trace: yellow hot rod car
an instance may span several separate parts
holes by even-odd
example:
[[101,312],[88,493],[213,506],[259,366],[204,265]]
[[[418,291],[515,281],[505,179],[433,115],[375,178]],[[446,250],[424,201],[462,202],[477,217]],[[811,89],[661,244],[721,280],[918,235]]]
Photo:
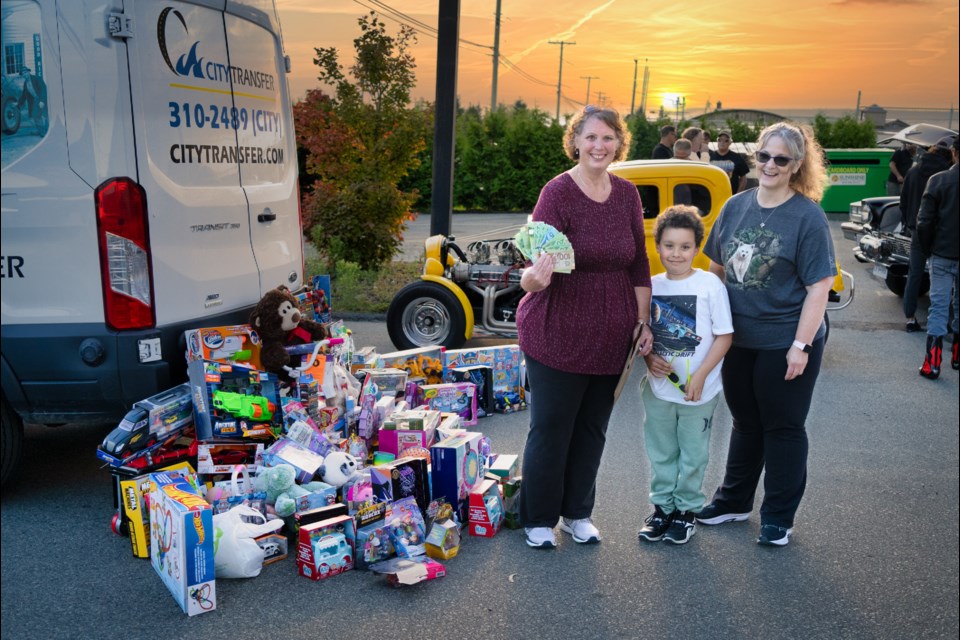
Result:
[[[425,240],[425,265],[419,280],[408,285],[397,293],[388,309],[387,322],[390,338],[398,349],[435,345],[458,349],[477,332],[512,337],[516,336],[515,311],[524,293],[519,284],[525,261],[509,237],[471,242],[464,251],[451,237],[436,235]],[[653,231],[658,213],[675,204],[689,204],[699,208],[706,233],[710,232],[722,206],[731,195],[730,180],[724,171],[713,165],[682,160],[640,160],[611,164],[611,172],[632,182],[637,186],[644,209],[647,254],[654,274],[664,270],[654,246]],[[840,303],[840,291],[848,290],[847,300],[831,308],[838,309],[848,305],[853,300],[853,279],[848,272],[839,272],[831,296],[832,303]],[[693,265],[707,271],[709,259],[700,252]],[[844,283],[845,277],[851,283],[848,288]]]

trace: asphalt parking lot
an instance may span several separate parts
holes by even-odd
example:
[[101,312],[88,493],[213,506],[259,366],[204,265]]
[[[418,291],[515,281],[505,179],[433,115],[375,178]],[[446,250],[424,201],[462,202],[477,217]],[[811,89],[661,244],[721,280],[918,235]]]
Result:
[[[326,638],[628,638],[674,636],[693,638],[956,638],[960,603],[958,556],[959,375],[947,367],[937,382],[917,376],[925,337],[904,332],[898,300],[855,261],[839,230],[840,218],[831,218],[840,263],[856,277],[856,299],[851,307],[831,314],[831,334],[809,421],[810,447],[808,488],[790,545],[780,550],[756,546],[757,513],[746,522],[699,529],[690,543],[681,547],[638,542],[635,534],[646,512],[649,474],[641,443],[640,366],[612,416],[600,477],[595,519],[605,538],[600,545],[580,547],[563,535],[556,551],[529,550],[519,532],[504,530],[492,539],[467,539],[440,581],[394,590],[376,576],[356,570],[317,584],[298,576],[293,558],[267,567],[258,579],[217,581],[217,610],[189,619],[181,612],[146,560],[132,558],[128,540],[111,534],[112,493],[109,476],[94,457],[94,448],[113,425],[28,426],[23,470],[16,482],[2,490],[2,638],[225,638],[318,636]],[[521,453],[526,433],[526,413],[488,417],[478,425],[500,453]],[[715,422],[705,486],[709,494],[721,479],[730,427],[730,415],[721,401]],[[452,224],[458,238],[524,223],[525,216],[458,214]],[[350,321],[358,343],[392,349],[382,321]],[[407,243],[415,246],[427,222],[421,219],[407,232]],[[927,298],[920,301],[924,321]]]

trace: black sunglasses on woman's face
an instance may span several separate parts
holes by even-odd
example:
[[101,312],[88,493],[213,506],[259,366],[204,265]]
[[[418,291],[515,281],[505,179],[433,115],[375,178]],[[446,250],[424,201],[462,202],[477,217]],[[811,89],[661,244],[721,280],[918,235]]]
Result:
[[786,167],[794,159],[787,156],[774,156],[764,151],[758,151],[755,155],[758,163],[761,165],[766,165],[772,158],[777,167]]

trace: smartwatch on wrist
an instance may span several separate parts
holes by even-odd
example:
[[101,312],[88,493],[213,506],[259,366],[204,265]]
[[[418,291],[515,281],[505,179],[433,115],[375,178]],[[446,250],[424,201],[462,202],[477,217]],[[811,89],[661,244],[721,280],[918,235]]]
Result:
[[799,340],[794,340],[791,346],[795,347],[805,353],[809,354],[812,350],[812,345],[804,343]]

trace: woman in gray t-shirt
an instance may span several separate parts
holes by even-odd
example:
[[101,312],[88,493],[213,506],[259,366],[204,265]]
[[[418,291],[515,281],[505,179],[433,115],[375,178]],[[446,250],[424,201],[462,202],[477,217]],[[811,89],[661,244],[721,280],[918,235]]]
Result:
[[724,280],[728,291],[734,326],[734,342],[723,363],[722,374],[725,398],[734,418],[724,480],[713,499],[696,517],[699,522],[709,525],[748,520],[761,472],[766,471],[764,482],[765,495],[760,508],[760,544],[785,547],[792,532],[795,514],[805,490],[808,443],[805,424],[821,362],[825,335],[824,312],[837,267],[826,216],[817,203],[823,193],[825,173],[822,152],[809,127],[779,123],[763,129],[756,152],[759,187],[735,195],[724,206],[703,251],[711,260],[711,270]]

